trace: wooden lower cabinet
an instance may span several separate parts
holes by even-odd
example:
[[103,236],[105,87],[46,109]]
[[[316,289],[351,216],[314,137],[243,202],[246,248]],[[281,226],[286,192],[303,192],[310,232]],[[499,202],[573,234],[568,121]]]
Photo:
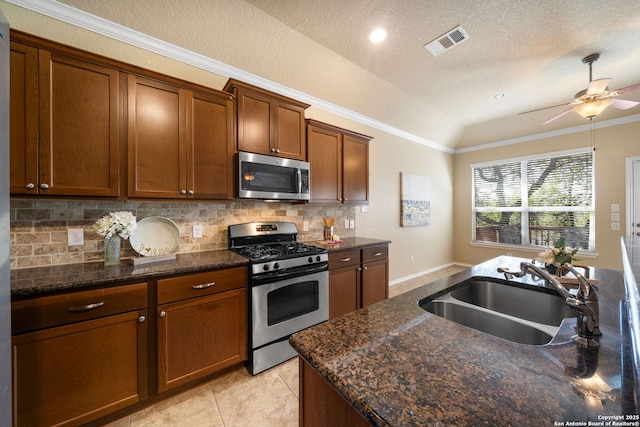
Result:
[[331,319],[370,305],[388,298],[388,245],[382,245],[373,247],[333,252],[329,254],[329,318]]
[[225,368],[247,360],[247,330],[246,269],[243,267],[177,277],[158,281],[158,379],[158,391],[163,392],[205,376],[213,374]]
[[180,386],[190,387],[247,360],[247,268],[242,266],[135,283],[15,301],[11,303],[14,426],[57,426],[102,425],[159,400]]
[[[59,307],[67,296],[59,296],[46,300],[44,305],[37,300],[18,305],[18,312],[35,314],[45,312],[50,308],[52,313],[60,312],[60,316],[50,316],[58,322],[66,315],[72,317],[76,314],[95,318],[15,335],[12,337],[13,361],[14,426],[74,426],[83,424],[137,403],[147,398],[147,335],[146,308],[100,317],[100,308],[107,309],[122,296],[129,296],[131,306],[136,307],[142,300],[146,305],[146,284],[124,286],[125,291],[114,295],[109,293],[101,295],[99,291],[80,292],[73,295],[63,313]],[[80,300],[103,305],[94,309],[89,304],[77,305]]]
[[371,425],[351,406],[307,363],[299,357],[299,381],[300,387],[299,410],[299,426],[304,427],[367,427]]
[[239,363],[247,358],[246,338],[246,292],[244,288],[212,295],[160,306],[158,326],[158,390],[162,392]]

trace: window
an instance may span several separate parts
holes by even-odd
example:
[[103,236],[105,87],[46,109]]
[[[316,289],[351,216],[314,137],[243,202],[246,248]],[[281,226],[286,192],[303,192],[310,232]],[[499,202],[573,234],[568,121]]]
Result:
[[526,158],[472,165],[473,173],[473,227],[475,241],[520,245],[530,245],[551,246],[560,237],[564,236],[568,246],[593,251],[594,233],[593,151],[588,149]]

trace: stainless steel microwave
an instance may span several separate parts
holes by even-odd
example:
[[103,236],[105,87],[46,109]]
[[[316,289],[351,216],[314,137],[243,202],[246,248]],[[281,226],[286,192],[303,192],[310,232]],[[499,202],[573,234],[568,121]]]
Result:
[[238,198],[277,200],[310,200],[310,179],[308,162],[244,152],[238,152]]

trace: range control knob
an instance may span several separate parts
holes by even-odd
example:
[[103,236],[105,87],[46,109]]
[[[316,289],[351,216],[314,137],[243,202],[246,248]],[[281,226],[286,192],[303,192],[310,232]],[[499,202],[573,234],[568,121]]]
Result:
[[318,254],[316,257],[316,261],[319,261],[317,262],[321,261],[321,258]]
[[312,263],[313,261],[313,257],[309,257],[308,260],[309,263]]
[[275,262],[277,263],[274,263],[273,268],[275,269],[279,269],[280,267],[279,263]]
[[265,271],[269,271],[270,268],[268,264],[266,264],[263,266],[263,270]]

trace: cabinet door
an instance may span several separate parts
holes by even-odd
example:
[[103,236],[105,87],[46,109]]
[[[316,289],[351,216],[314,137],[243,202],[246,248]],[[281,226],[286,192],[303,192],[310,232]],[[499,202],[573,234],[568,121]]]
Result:
[[357,138],[353,136],[345,134],[343,137],[343,202],[350,204],[368,204],[368,176],[369,172],[368,153],[368,140]]
[[307,125],[307,148],[308,160],[310,164],[311,203],[334,204],[342,203],[342,136],[340,132],[335,131],[311,125]]
[[304,110],[303,108],[279,102],[275,102],[275,140],[273,146],[277,155],[283,157],[306,161],[306,144],[305,131]]
[[37,194],[38,188],[38,49],[12,42],[10,46],[10,194]]
[[360,269],[359,265],[355,265],[329,271],[329,318],[332,319],[353,311],[358,310],[361,298],[360,291]]
[[388,259],[363,264],[362,273],[362,307],[366,307],[370,305],[388,298]]
[[273,103],[270,97],[242,89],[238,89],[237,110],[237,138],[238,150],[262,154],[273,155],[275,149],[272,145],[275,133],[273,126]]
[[15,336],[12,340],[13,354],[15,426],[80,425],[136,403],[147,397],[146,356],[146,310],[131,312]]
[[246,321],[246,289],[235,290],[159,306],[158,311],[158,383],[159,393],[168,390],[241,362],[247,360]]
[[97,196],[119,196],[119,71],[46,51],[39,50],[39,185],[41,194]]
[[180,139],[185,137],[186,128],[180,126],[180,97],[178,88],[151,80],[129,75],[128,80],[128,193],[129,197],[160,198],[183,198],[186,194],[186,150]]
[[228,200],[233,199],[233,159],[234,151],[232,134],[233,118],[232,102],[230,98],[224,98],[206,94],[194,93],[186,96],[186,105],[187,157],[188,161],[187,174],[187,187],[188,197],[203,199],[220,199]]

